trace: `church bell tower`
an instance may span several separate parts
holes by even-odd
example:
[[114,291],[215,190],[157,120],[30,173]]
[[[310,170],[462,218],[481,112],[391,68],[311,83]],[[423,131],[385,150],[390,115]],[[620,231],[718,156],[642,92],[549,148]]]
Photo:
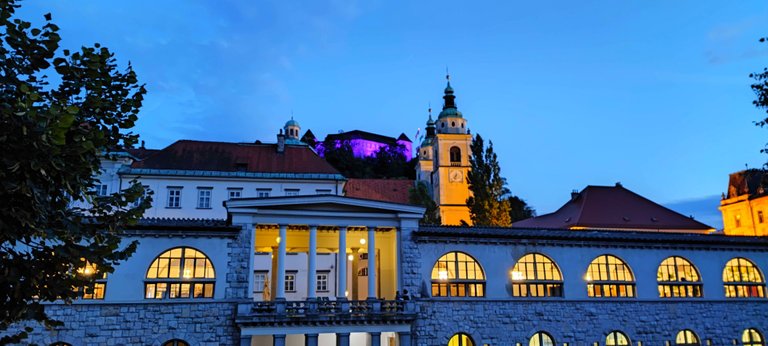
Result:
[[436,133],[433,142],[433,153],[432,158],[433,162],[432,177],[433,197],[438,207],[443,225],[459,225],[463,221],[471,225],[469,210],[466,201],[470,195],[469,186],[467,182],[467,174],[470,169],[469,157],[472,138],[468,131],[466,121],[456,107],[454,91],[450,83],[450,76],[446,74],[447,84],[443,95],[444,102],[443,107],[434,125]]

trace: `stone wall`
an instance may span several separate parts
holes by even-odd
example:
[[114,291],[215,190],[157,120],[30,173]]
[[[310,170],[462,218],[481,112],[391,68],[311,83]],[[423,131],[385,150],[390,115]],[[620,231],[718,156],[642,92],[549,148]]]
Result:
[[228,249],[228,271],[226,279],[227,285],[226,287],[225,298],[230,299],[246,299],[250,298],[252,293],[248,291],[249,269],[248,262],[250,259],[250,254],[253,250],[250,244],[252,233],[242,228],[237,237],[233,239],[227,244]]
[[170,339],[181,339],[192,345],[239,345],[239,331],[234,323],[236,307],[234,303],[211,302],[179,303],[155,303],[134,304],[98,304],[50,305],[45,308],[50,317],[62,321],[65,325],[54,330],[48,330],[38,325],[24,344],[35,343],[46,345],[56,342],[65,342],[75,346],[100,345],[161,345]]
[[623,301],[501,300],[485,300],[479,299],[453,300],[427,299],[419,302],[420,309],[419,318],[413,328],[416,345],[446,345],[451,336],[460,332],[469,334],[477,345],[528,345],[529,339],[537,331],[545,331],[553,337],[556,345],[580,346],[585,345],[591,346],[596,342],[605,346],[605,336],[612,331],[619,330],[629,337],[634,346],[639,340],[644,345],[663,346],[667,340],[674,346],[676,333],[684,329],[690,329],[698,335],[703,345],[707,345],[706,340],[711,340],[711,345],[734,345],[733,340],[737,339],[740,345],[742,332],[748,328],[756,328],[762,333],[768,332],[768,303],[762,300],[756,301]]
[[402,272],[402,289],[408,290],[410,294],[417,297],[424,296],[423,292],[421,271],[421,254],[418,245],[411,239],[412,235],[411,230],[404,229],[401,234],[402,240],[400,245],[401,261],[400,265]]

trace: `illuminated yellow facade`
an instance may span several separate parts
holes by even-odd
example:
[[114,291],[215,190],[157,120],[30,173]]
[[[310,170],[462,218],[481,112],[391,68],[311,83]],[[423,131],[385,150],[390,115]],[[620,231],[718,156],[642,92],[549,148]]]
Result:
[[728,192],[721,201],[719,209],[722,214],[725,235],[748,236],[763,236],[768,235],[768,196],[762,186],[762,181],[765,171],[756,169],[750,169],[730,174]]
[[433,197],[438,207],[441,220],[443,225],[459,225],[463,223],[472,224],[468,207],[466,202],[470,195],[469,185],[467,181],[467,175],[470,169],[469,156],[472,137],[469,133],[466,120],[457,109],[453,89],[448,81],[445,91],[443,108],[435,124],[436,132],[433,142],[433,168],[431,175]]

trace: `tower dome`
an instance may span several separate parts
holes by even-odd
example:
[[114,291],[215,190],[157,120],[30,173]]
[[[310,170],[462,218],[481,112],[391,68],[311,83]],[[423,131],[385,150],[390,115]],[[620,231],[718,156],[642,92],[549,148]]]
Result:
[[467,134],[466,121],[463,117],[462,113],[458,111],[455,100],[454,90],[451,85],[450,80],[450,75],[446,75],[447,85],[444,91],[444,97],[443,95],[444,102],[443,107],[437,118],[436,127],[437,133],[442,133]]
[[300,132],[300,126],[298,122],[291,117],[291,119],[286,122],[283,129],[287,140],[293,140],[297,141],[299,140]]

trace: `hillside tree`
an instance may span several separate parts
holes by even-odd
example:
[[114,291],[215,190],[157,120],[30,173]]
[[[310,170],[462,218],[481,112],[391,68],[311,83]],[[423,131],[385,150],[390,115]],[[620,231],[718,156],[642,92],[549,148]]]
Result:
[[0,344],[20,342],[32,331],[36,321],[48,327],[63,324],[46,316],[43,303],[56,301],[69,303],[93,290],[94,280],[114,271],[114,266],[134,252],[136,243],[121,243],[121,230],[136,221],[152,201],[144,197],[141,185],[134,183],[126,190],[106,196],[97,196],[95,175],[99,172],[101,160],[113,158],[114,149],[135,145],[138,136],[127,131],[133,127],[146,92],[129,65],[121,72],[113,55],[108,49],[97,44],[74,51],[59,50],[59,29],[47,14],[42,27],[33,27],[31,23],[15,17],[18,6],[15,0],[0,0],[0,167],[0,297]]
[[[768,123],[768,67],[764,67],[762,72],[751,73],[749,77],[755,81],[751,86],[752,91],[755,93],[756,97],[753,101],[753,105],[767,114],[762,116],[760,120],[753,122],[760,127],[765,127]],[[768,37],[759,38],[760,43],[768,43]],[[768,154],[768,146],[760,151]]]
[[467,182],[472,196],[467,199],[471,220],[474,226],[490,226],[507,227],[511,225],[509,200],[507,198],[509,191],[506,187],[506,181],[501,175],[497,156],[493,150],[493,143],[489,140],[488,148],[484,146],[484,141],[480,134],[476,134],[471,143],[470,170],[467,175]]

